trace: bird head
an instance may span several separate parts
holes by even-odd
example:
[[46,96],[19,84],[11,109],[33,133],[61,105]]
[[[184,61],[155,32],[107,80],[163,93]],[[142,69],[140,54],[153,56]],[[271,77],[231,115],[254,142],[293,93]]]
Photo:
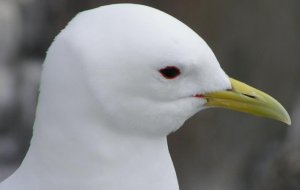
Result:
[[158,10],[141,5],[123,4],[122,6],[116,5],[105,6],[81,13],[73,19],[57,39],[70,45],[79,58],[73,61],[81,63],[83,72],[92,95],[98,100],[95,104],[101,111],[99,117],[105,118],[108,123],[130,133],[141,133],[153,135],[166,135],[176,130],[190,117],[202,109],[210,107],[221,107],[225,108],[280,120],[289,124],[290,120],[286,111],[277,101],[264,93],[228,77],[222,69],[213,52],[201,37],[180,21]]

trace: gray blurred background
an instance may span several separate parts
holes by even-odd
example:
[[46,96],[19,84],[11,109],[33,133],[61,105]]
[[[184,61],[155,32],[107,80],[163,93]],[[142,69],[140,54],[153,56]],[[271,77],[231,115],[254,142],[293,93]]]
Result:
[[29,145],[31,135],[37,97],[41,66],[47,50],[53,39],[72,17],[80,11],[106,4],[125,2],[145,4],[162,10],[174,16],[188,25],[206,40],[217,56],[224,70],[231,76],[246,82],[271,94],[283,104],[291,114],[293,123],[290,128],[281,123],[221,109],[212,109],[201,112],[186,122],[185,126],[175,133],[169,136],[170,149],[177,172],[181,189],[186,190],[300,190],[300,67],[299,63],[300,43],[300,0],[194,0],[147,0],[124,1],[103,0],[0,0],[0,181],[10,175],[20,163],[24,156]]

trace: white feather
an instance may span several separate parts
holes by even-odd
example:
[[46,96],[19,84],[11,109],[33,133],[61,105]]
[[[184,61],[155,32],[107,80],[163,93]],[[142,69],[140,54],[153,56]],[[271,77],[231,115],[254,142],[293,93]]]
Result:
[[[98,8],[81,13],[75,17],[57,37],[49,49],[44,65],[33,136],[30,148],[20,168],[10,177],[0,185],[0,190],[84,190],[174,190],[179,189],[174,168],[169,154],[166,137],[171,132],[176,130],[192,115],[202,109],[205,101],[191,97],[195,94],[229,88],[230,84],[227,76],[220,67],[218,62],[210,48],[198,35],[185,25],[171,16],[152,8],[140,5],[128,4],[118,4]],[[158,70],[167,66],[175,66],[181,69],[181,75],[172,80],[165,79]]]

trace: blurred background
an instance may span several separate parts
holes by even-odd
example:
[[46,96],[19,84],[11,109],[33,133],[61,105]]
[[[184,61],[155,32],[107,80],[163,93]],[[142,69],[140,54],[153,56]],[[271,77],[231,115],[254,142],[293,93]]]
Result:
[[64,27],[73,16],[80,11],[106,4],[126,2],[145,4],[167,12],[185,23],[205,39],[217,56],[221,65],[228,75],[246,82],[269,93],[281,102],[291,114],[293,124],[290,128],[281,123],[240,113],[218,109],[207,110],[198,114],[186,122],[185,126],[175,133],[169,136],[169,146],[178,176],[181,190],[197,190],[201,189],[220,190],[300,190],[300,64],[299,60],[300,48],[300,0],[225,0],[138,0],[132,1],[118,0],[0,0],[0,181],[12,173],[21,162],[28,148],[32,132],[41,68],[47,50],[53,39]]

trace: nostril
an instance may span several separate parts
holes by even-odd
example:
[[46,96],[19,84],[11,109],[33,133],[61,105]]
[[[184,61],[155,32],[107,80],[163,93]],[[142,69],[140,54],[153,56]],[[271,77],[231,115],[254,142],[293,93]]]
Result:
[[253,99],[256,99],[256,96],[251,95],[242,93],[242,95],[246,96]]

